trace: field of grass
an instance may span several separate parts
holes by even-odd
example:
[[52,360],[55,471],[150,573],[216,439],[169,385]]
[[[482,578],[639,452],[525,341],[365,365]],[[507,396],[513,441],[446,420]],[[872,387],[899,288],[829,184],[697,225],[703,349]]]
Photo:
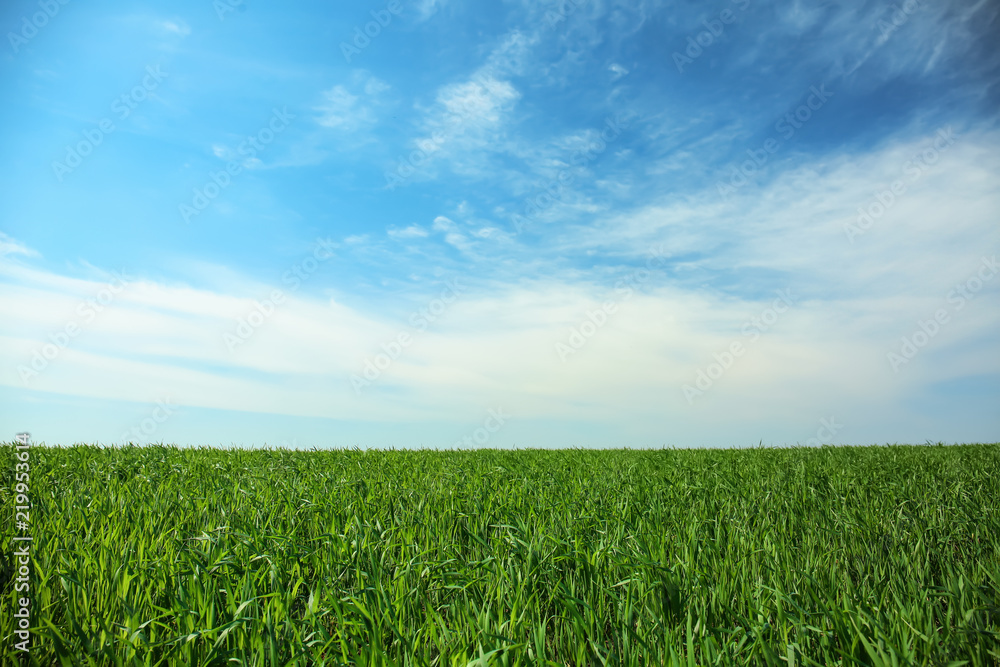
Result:
[[[728,450],[310,451],[143,448],[31,447],[33,642],[31,665],[146,665],[900,665],[1000,665],[1000,445]],[[12,522],[5,520],[0,627],[4,664],[13,664]],[[3,445],[0,499],[14,517],[14,445]]]

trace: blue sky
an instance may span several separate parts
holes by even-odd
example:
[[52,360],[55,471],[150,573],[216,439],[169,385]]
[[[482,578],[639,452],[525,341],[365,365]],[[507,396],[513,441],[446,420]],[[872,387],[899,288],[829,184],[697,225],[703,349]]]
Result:
[[5,36],[0,64],[3,205],[0,220],[0,430],[52,443],[175,442],[179,444],[372,447],[742,446],[752,444],[997,441],[1000,432],[1000,279],[996,279],[1000,177],[998,7],[990,2],[822,3],[500,2],[487,7],[450,0],[397,1],[342,7],[319,1],[275,6],[256,1],[112,2],[4,2],[0,18]]

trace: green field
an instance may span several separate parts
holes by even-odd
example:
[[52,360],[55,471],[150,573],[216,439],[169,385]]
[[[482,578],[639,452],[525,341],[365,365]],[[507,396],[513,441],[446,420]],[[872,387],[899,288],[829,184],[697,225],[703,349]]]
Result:
[[[140,665],[898,665],[1000,665],[1000,445],[716,450],[322,451],[71,447],[30,449],[33,618],[31,664]],[[13,522],[5,521],[0,627],[4,664],[13,664]],[[3,445],[3,506],[13,519],[15,449]]]

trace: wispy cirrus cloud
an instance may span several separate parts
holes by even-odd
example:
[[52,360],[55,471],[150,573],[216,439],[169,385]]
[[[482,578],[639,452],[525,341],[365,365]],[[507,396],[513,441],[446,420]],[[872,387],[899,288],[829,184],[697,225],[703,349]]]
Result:
[[378,110],[385,105],[384,94],[390,90],[390,86],[383,81],[364,72],[354,72],[351,85],[337,84],[321,93],[322,101],[313,109],[319,113],[315,121],[322,127],[345,132],[352,132],[363,128],[370,129],[379,119]]
[[9,255],[23,255],[29,257],[38,257],[39,253],[5,234],[0,231],[0,256],[5,257]]

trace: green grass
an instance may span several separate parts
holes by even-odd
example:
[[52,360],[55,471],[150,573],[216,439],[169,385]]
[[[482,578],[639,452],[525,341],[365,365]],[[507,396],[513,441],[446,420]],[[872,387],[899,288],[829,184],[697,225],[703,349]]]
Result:
[[[34,610],[32,665],[137,665],[900,665],[1000,665],[1000,445],[751,450],[317,451],[182,449],[160,446],[107,449],[85,446],[31,449]],[[12,661],[11,522],[6,520],[0,612],[0,654]],[[2,506],[13,517],[14,446],[2,446]]]

